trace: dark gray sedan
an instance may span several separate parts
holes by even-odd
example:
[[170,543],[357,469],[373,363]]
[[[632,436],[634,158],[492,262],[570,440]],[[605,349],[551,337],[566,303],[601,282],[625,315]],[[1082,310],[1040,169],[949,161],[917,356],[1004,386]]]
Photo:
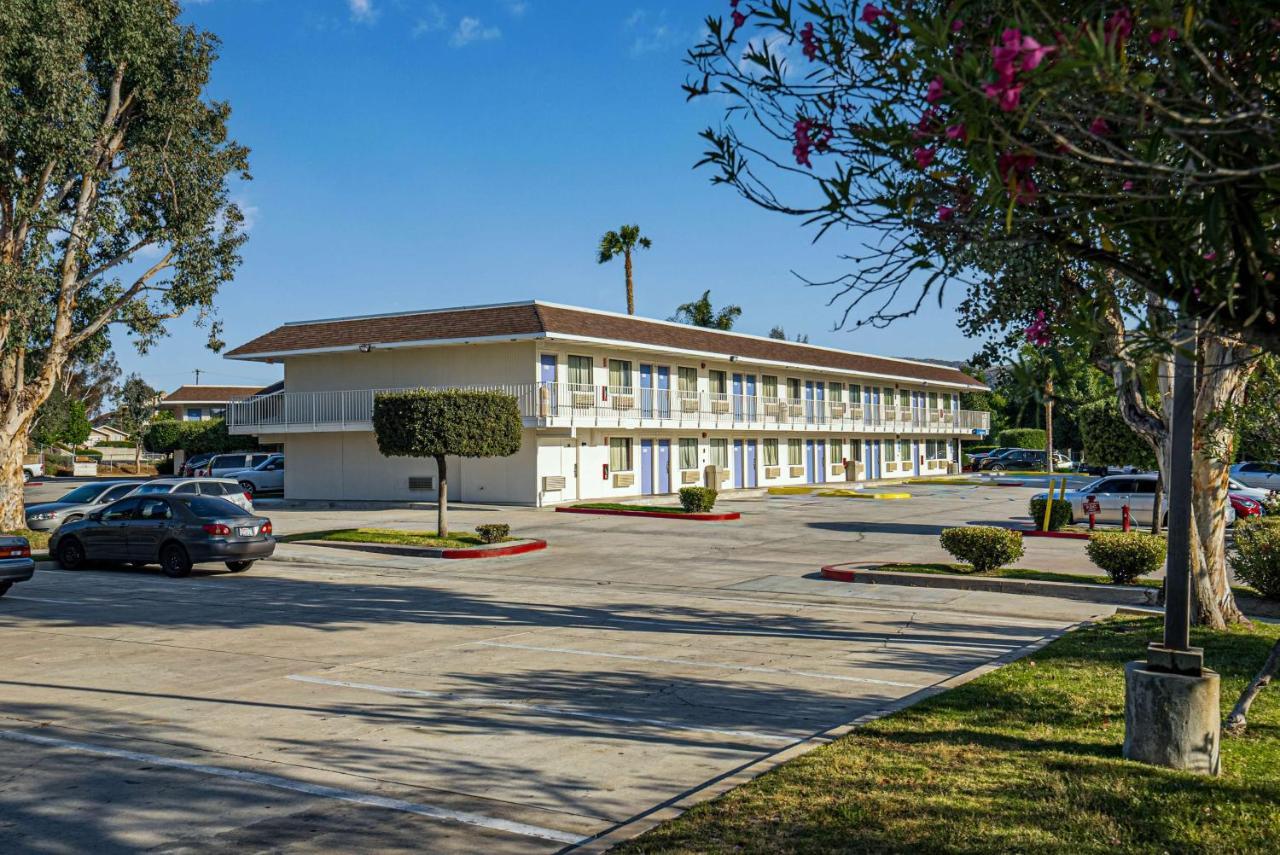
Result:
[[0,596],[6,593],[14,583],[32,579],[35,567],[31,554],[29,541],[23,536],[0,534]]
[[244,572],[257,560],[271,556],[275,546],[270,519],[252,514],[221,498],[197,495],[161,494],[129,496],[83,519],[62,525],[50,540],[50,552],[64,569],[75,570],[96,562],[123,563],[139,566],[158,563],[168,577],[188,576],[194,563],[223,562],[231,572]]

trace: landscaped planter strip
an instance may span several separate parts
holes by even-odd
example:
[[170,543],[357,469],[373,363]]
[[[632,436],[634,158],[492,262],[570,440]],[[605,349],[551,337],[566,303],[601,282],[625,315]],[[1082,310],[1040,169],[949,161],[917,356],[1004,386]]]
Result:
[[718,513],[692,513],[676,512],[634,511],[614,509],[571,507],[557,507],[556,512],[569,513],[622,516],[707,521],[728,521],[740,519],[740,513],[736,512]]
[[508,556],[543,550],[547,548],[546,540],[530,539],[515,542],[464,548],[431,547],[363,542],[320,540],[301,540],[293,542],[300,545],[339,548],[393,555],[450,559],[476,559]]
[[1000,578],[958,575],[903,573],[876,570],[856,565],[829,565],[821,568],[822,577],[830,580],[850,583],[879,584],[1048,596],[1082,601],[1129,605],[1154,605],[1158,603],[1160,590],[1154,587],[1109,585]]
[[1045,531],[1038,529],[1021,530],[1024,537],[1042,537],[1070,539],[1088,540],[1091,535],[1087,532],[1059,531]]

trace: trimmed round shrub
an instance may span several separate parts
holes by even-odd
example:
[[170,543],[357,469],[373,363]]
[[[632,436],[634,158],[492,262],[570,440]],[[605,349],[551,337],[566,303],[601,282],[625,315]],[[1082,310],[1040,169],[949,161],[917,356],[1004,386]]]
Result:
[[1086,548],[1090,560],[1107,574],[1112,584],[1127,584],[1143,576],[1157,571],[1164,565],[1168,542],[1162,537],[1141,532],[1101,532],[1091,536]]
[[476,527],[475,530],[481,541],[486,544],[493,544],[501,542],[509,538],[511,528],[509,524],[484,524]]
[[172,457],[156,462],[155,468],[158,475],[172,475],[174,468],[174,461]]
[[[1055,500],[1050,511],[1049,530],[1054,531],[1060,530],[1071,522],[1072,512],[1071,502],[1065,500]],[[1046,498],[1034,497],[1029,502],[1029,511],[1034,529],[1039,529],[1044,521]]]
[[682,488],[679,492],[679,500],[684,511],[689,513],[710,512],[718,498],[718,491],[712,488],[694,486]]
[[1266,598],[1280,600],[1280,520],[1273,518],[1241,518],[1234,528],[1234,543],[1231,550],[1231,565],[1236,577],[1255,589]]
[[1006,565],[1022,557],[1024,553],[1023,541],[1021,532],[999,527],[987,526],[970,526],[943,530],[940,539],[941,546],[956,559],[972,566],[974,572],[985,573]]

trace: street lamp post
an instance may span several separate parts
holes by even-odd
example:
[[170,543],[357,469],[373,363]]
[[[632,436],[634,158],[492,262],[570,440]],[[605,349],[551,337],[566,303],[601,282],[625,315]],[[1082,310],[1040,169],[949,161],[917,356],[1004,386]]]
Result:
[[1147,659],[1126,664],[1126,727],[1124,754],[1126,758],[1168,767],[1214,775],[1219,773],[1220,714],[1218,673],[1204,668],[1203,649],[1190,646],[1192,453],[1194,440],[1195,376],[1197,357],[1197,330],[1195,321],[1183,315],[1179,323],[1174,372],[1173,416],[1169,470],[1169,513],[1164,634],[1162,642],[1149,644]]

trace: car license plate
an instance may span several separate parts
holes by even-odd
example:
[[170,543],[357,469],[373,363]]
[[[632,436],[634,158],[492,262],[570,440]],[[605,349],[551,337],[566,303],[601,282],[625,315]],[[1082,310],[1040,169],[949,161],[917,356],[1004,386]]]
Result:
[[237,527],[237,534],[240,536],[250,537],[256,535],[256,527],[248,526],[250,527]]

